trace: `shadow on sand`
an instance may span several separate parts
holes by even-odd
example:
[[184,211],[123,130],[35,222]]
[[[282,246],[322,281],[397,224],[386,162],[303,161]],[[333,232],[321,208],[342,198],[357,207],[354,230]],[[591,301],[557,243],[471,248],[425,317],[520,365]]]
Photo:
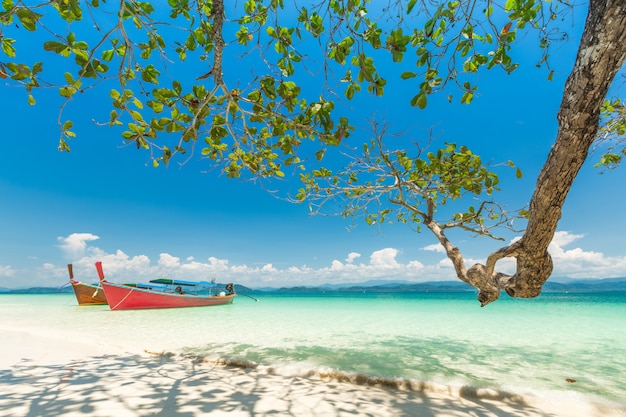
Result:
[[328,382],[301,377],[285,377],[186,359],[137,355],[121,356],[101,356],[60,365],[39,365],[33,361],[23,360],[9,369],[0,370],[0,415],[9,417],[62,416],[66,417],[83,416],[161,416],[174,417],[223,416],[376,416],[472,416],[476,417],[535,416],[553,416],[514,398],[477,398],[469,389],[459,397],[423,391],[410,391],[341,382]]

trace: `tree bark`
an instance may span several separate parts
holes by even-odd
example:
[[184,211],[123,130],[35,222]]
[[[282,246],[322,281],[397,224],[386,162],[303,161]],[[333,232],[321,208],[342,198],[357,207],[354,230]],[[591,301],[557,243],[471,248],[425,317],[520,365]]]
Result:
[[[479,289],[479,300],[483,306],[497,299],[503,289],[512,297],[531,298],[539,295],[543,285],[552,273],[552,261],[548,248],[562,214],[562,206],[576,176],[587,158],[589,150],[598,133],[600,109],[614,78],[624,63],[626,56],[626,3],[622,0],[590,0],[588,14],[574,67],[566,82],[561,106],[557,116],[559,126],[556,140],[539,175],[529,209],[529,223],[521,240],[490,255],[485,265],[476,264],[467,271],[467,277],[459,277]],[[496,261],[505,257],[515,257],[517,262],[516,273],[510,276],[495,272]]]

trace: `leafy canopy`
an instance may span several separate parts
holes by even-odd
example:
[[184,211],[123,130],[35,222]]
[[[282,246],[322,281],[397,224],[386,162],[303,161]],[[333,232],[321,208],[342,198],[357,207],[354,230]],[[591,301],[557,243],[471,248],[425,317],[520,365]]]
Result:
[[[568,1],[508,0],[485,2],[470,0],[432,2],[412,0],[335,0],[312,2],[273,0],[250,0],[232,3],[221,0],[168,0],[167,4],[127,0],[113,3],[102,0],[3,1],[0,13],[0,77],[25,88],[28,104],[35,105],[39,89],[57,89],[59,97],[59,149],[70,152],[70,140],[76,136],[74,120],[65,116],[87,94],[94,94],[110,105],[101,120],[119,132],[124,141],[148,152],[155,167],[176,160],[183,163],[197,152],[230,177],[282,177],[289,166],[303,171],[304,187],[298,198],[320,196],[320,191],[335,195],[320,180],[344,178],[350,189],[340,188],[363,208],[364,196],[371,198],[382,189],[399,190],[384,181],[392,180],[414,185],[404,190],[429,204],[461,199],[466,193],[490,196],[499,182],[497,175],[466,147],[447,143],[442,150],[411,158],[405,150],[387,150],[377,140],[364,146],[361,160],[392,171],[378,178],[361,175],[354,164],[338,174],[320,165],[328,149],[348,141],[354,127],[340,104],[364,94],[384,96],[388,76],[383,70],[389,61],[407,66],[400,76],[414,92],[408,105],[424,110],[433,94],[447,91],[449,100],[470,104],[478,92],[477,73],[497,68],[509,73],[518,67],[511,53],[523,33],[536,33],[541,57],[536,65],[545,66],[549,80],[554,75],[549,65],[550,44],[566,36],[554,27],[569,8]],[[480,232],[484,214],[500,223],[500,217],[487,209],[471,205],[457,213],[451,221]],[[407,208],[397,220],[423,221],[429,212],[407,198],[393,195],[387,201]],[[369,224],[382,221],[388,212],[383,207],[365,215]],[[365,185],[356,182],[366,177]]]
[[[425,109],[429,97],[451,83],[460,90],[459,101],[470,104],[477,90],[473,75],[483,68],[499,67],[509,73],[517,67],[509,54],[519,31],[530,25],[541,32],[540,46],[546,50],[539,64],[547,64],[547,49],[554,36],[547,29],[548,22],[558,18],[559,1],[545,8],[541,2],[516,0],[482,4],[472,1],[452,1],[436,4],[391,0],[387,4],[368,0],[297,2],[250,0],[232,5],[221,0],[172,0],[156,6],[150,2],[132,1],[110,4],[105,1],[61,0],[41,3],[3,0],[0,15],[2,52],[0,76],[25,87],[29,103],[35,105],[37,87],[57,88],[62,101],[61,109],[90,89],[110,87],[108,124],[120,127],[123,139],[150,150],[154,164],[168,163],[175,153],[185,154],[200,142],[201,154],[221,165],[229,176],[238,177],[243,169],[260,176],[282,176],[282,166],[301,162],[296,154],[302,140],[316,140],[322,149],[348,137],[353,129],[348,118],[337,113],[338,92],[349,100],[364,90],[377,97],[384,94],[387,80],[379,71],[377,61],[411,62],[414,69],[401,74],[415,91],[410,105]],[[301,82],[322,72],[326,89],[320,87],[321,94],[304,94]],[[61,150],[70,151],[68,139],[75,137],[72,121],[59,119]],[[249,74],[230,62],[237,60],[255,65]],[[35,48],[46,51],[43,61],[29,61],[43,56],[29,53],[31,40]],[[315,46],[324,60],[307,56]],[[30,40],[23,36],[23,29],[34,34]]]

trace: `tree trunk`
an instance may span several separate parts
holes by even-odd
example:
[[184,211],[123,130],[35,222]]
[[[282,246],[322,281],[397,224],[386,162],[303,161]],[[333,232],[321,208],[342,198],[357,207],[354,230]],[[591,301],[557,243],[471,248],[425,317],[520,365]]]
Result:
[[[615,76],[623,65],[626,55],[626,3],[622,0],[590,0],[588,15],[574,67],[566,82],[561,106],[557,116],[559,127],[556,140],[538,178],[535,191],[530,203],[528,227],[520,240],[490,255],[485,266],[478,264],[471,267],[461,279],[480,289],[479,300],[483,306],[497,299],[502,289],[513,297],[530,298],[540,295],[542,286],[552,273],[552,260],[547,250],[556,230],[565,199],[577,174],[586,160],[589,150],[597,135],[601,105]],[[496,262],[504,257],[516,257],[517,267],[515,274],[510,276],[494,272]]]

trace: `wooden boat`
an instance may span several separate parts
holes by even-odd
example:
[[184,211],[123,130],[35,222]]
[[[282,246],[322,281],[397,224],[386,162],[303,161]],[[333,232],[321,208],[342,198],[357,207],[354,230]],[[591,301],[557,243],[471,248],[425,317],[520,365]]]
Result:
[[106,281],[101,262],[96,262],[96,268],[111,310],[152,309],[212,306],[231,304],[236,295],[232,284],[228,284],[224,291],[218,292],[215,284],[204,282],[197,282],[177,280],[161,279],[154,280],[147,284],[118,284]]
[[100,285],[88,284],[74,279],[73,274],[73,268],[72,264],[68,264],[68,270],[71,284],[75,294],[77,301],[80,306],[95,305],[103,305],[107,304],[107,301],[105,293],[103,289]]

